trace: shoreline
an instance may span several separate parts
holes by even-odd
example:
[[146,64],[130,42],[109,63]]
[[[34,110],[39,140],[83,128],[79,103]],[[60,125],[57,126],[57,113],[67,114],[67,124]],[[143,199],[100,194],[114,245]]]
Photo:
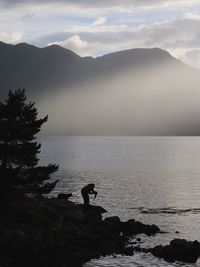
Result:
[[148,234],[154,234],[160,230],[157,226],[147,226],[133,220],[126,222],[121,222],[118,216],[102,219],[102,214],[107,212],[103,207],[90,205],[89,209],[85,210],[82,204],[77,204],[68,200],[59,200],[56,198],[51,198],[33,199],[28,198],[20,200],[10,200],[7,204],[7,208],[1,209],[2,217],[0,224],[0,267],[15,266],[45,266],[44,262],[48,263],[48,266],[69,266],[79,267],[91,259],[107,255],[115,254],[133,255],[133,248],[127,247],[129,235],[145,232]]
[[[196,262],[200,254],[200,244],[197,240],[193,242],[179,239],[172,240],[170,244],[166,246],[158,246],[149,249],[141,248],[137,239],[137,234],[143,233],[149,236],[162,233],[158,226],[152,225],[144,224],[133,219],[123,222],[118,216],[114,216],[103,219],[102,214],[107,213],[105,209],[99,206],[90,205],[86,210],[82,204],[77,204],[68,200],[60,200],[56,198],[43,198],[39,199],[29,198],[24,198],[20,200],[12,199],[7,200],[6,208],[1,205],[1,212],[2,218],[0,222],[0,267],[18,266],[23,267],[42,267],[46,266],[51,267],[81,267],[85,263],[93,259],[103,256],[119,254],[131,256],[135,253],[150,253],[155,256],[170,262],[178,260],[188,262]],[[135,237],[135,242],[129,243],[129,237]]]

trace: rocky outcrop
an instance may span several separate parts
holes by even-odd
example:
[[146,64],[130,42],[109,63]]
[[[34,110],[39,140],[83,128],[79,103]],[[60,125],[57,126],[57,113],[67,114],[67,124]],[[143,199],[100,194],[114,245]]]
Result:
[[[150,253],[156,257],[161,258],[169,262],[181,261],[189,263],[195,263],[200,255],[200,242],[196,241],[188,241],[184,239],[175,239],[170,242],[170,244],[165,246],[160,245],[153,248],[142,248],[139,246],[129,247],[126,252],[126,255],[131,255],[128,253],[141,252],[146,253]],[[134,235],[142,233],[149,235],[153,235],[157,233],[162,233],[157,225],[149,225],[143,224],[132,219],[125,222],[121,222],[119,217],[115,216],[111,217],[105,218],[105,222],[110,226],[110,231],[123,233],[126,236]],[[137,244],[137,239],[130,244]]]
[[83,205],[74,203],[68,200],[62,200],[54,198],[33,199],[28,198],[21,200],[11,200],[5,205],[0,207],[1,216],[0,225],[0,267],[18,266],[23,267],[31,266],[30,267],[40,266],[59,267],[67,266],[80,267],[85,262],[96,257],[113,254],[132,255],[136,252],[140,252],[151,253],[155,256],[170,262],[181,261],[192,263],[196,262],[200,254],[200,243],[197,241],[187,241],[183,239],[173,239],[168,246],[157,246],[153,248],[142,248],[139,246],[130,246],[138,244],[137,240],[142,241],[136,237],[134,241],[129,242],[129,238],[142,233],[149,235],[153,235],[161,232],[158,226],[154,225],[147,225],[132,219],[124,222],[117,216],[108,217],[102,220],[102,214],[106,213],[105,208],[90,205],[86,210]]
[[159,245],[150,250],[150,251],[153,255],[157,257],[162,258],[168,262],[181,261],[189,263],[196,263],[197,260],[200,254],[200,243],[197,241],[188,241],[184,239],[175,239],[171,241],[169,245],[163,246]]
[[52,267],[65,265],[74,267],[82,266],[83,263],[93,258],[96,258],[102,255],[116,254],[133,255],[134,252],[132,247],[128,246],[128,239],[127,235],[133,235],[140,233],[152,234],[158,232],[159,228],[155,226],[151,226],[142,224],[133,220],[122,222],[119,217],[110,217],[103,220],[101,215],[107,211],[103,208],[98,206],[91,206],[86,210],[82,204],[77,205],[69,200],[62,200],[55,198],[33,199],[28,198],[21,200],[11,200],[1,209],[0,234],[0,267],[15,266],[47,266]]
[[160,230],[158,226],[154,225],[147,225],[140,222],[136,221],[133,219],[129,220],[125,222],[121,222],[119,217],[115,216],[111,217],[109,217],[105,219],[105,223],[106,222],[110,224],[114,227],[118,226],[119,230],[120,231],[125,235],[127,236],[139,234],[143,233],[149,235],[155,235],[155,234],[160,232]]

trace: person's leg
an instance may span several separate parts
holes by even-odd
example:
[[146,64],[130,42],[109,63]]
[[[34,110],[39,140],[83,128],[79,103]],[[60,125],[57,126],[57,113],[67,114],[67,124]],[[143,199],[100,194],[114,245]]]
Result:
[[84,194],[83,197],[84,203],[84,207],[87,208],[89,207],[89,195],[88,194]]

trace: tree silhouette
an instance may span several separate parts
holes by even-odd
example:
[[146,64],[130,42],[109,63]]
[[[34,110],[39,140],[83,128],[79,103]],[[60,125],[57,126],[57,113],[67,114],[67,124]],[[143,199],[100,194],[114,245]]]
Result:
[[0,190],[1,196],[10,195],[24,195],[29,193],[38,194],[46,194],[52,191],[57,182],[46,182],[50,179],[50,175],[58,169],[58,166],[54,164],[50,164],[47,166],[38,166],[38,162],[39,160],[37,156],[40,151],[41,144],[35,141],[36,137],[35,135],[40,131],[42,124],[46,122],[49,116],[39,119],[37,117],[38,113],[33,102],[26,103],[26,99],[25,90],[20,89],[14,92],[9,91],[8,97],[4,102],[0,102]]

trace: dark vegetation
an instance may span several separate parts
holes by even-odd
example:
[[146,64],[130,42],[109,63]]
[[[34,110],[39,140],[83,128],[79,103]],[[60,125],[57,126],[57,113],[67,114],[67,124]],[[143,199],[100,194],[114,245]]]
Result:
[[[60,194],[57,198],[49,197],[47,194],[52,191],[58,181],[51,182],[50,175],[57,170],[58,166],[53,164],[46,166],[38,166],[38,158],[37,156],[40,151],[40,145],[35,141],[35,137],[43,123],[47,122],[47,117],[40,119],[37,118],[37,111],[33,103],[26,103],[26,96],[24,90],[19,90],[15,92],[10,91],[7,100],[0,104],[0,191],[1,201],[0,210],[1,214],[0,225],[0,267],[7,267],[11,266],[30,267],[32,266],[37,267],[79,267],[90,259],[112,254],[132,255],[137,252],[151,253],[155,256],[169,261],[182,260],[188,262],[195,262],[200,254],[200,243],[196,241],[190,242],[183,240],[174,240],[167,246],[160,246],[150,249],[141,248],[139,245],[130,247],[129,238],[141,233],[148,235],[153,235],[160,233],[160,229],[155,225],[146,225],[132,219],[125,222],[123,222],[116,216],[103,219],[101,215],[107,211],[103,207],[89,205],[86,209],[82,204],[76,204],[68,200],[71,194]],[[136,239],[135,244],[140,240]]]
[[46,122],[48,117],[47,116],[41,119],[37,119],[37,110],[32,102],[26,104],[26,99],[25,90],[19,90],[15,92],[9,91],[8,97],[4,103],[0,103],[0,178],[0,185],[1,197],[7,197],[11,195],[19,195],[23,196],[27,194],[34,194],[41,195],[50,193],[55,186],[57,181],[53,182],[47,182],[50,178],[50,174],[54,173],[59,168],[54,164],[50,164],[47,166],[38,166],[38,162],[39,160],[37,156],[40,151],[41,145],[35,141],[36,135],[40,130],[42,124]]

